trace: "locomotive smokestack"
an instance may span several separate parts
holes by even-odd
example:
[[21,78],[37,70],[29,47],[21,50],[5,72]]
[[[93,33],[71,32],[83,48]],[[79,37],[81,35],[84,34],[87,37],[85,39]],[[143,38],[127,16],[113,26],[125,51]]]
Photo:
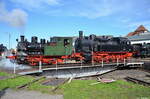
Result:
[[83,39],[83,31],[79,31],[79,39]]
[[21,38],[21,42],[24,42],[24,36],[22,35],[19,37]]
[[40,39],[40,43],[43,44],[43,39]]
[[46,42],[45,39],[40,39],[40,43],[43,44],[47,43]]
[[35,36],[34,35],[31,39],[32,44],[33,43],[37,43],[38,42],[38,38]]
[[46,40],[44,38],[43,41],[44,45],[46,42]]
[[91,40],[94,40],[96,37],[97,36],[93,34],[89,36]]

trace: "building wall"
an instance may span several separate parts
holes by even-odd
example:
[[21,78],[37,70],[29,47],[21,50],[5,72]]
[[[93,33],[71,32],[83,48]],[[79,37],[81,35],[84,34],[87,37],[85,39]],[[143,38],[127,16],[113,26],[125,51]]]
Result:
[[131,44],[139,44],[150,43],[150,40],[141,40],[137,41],[131,41]]

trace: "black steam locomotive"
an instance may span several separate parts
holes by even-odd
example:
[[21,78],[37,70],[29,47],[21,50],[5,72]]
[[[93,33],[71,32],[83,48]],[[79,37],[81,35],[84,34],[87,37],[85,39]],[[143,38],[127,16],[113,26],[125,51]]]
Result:
[[2,44],[0,44],[0,55],[5,51],[7,50],[6,46],[5,46]]
[[127,38],[121,37],[116,37],[106,36],[102,36],[90,35],[89,37],[87,36],[83,37],[83,33],[84,32],[80,31],[80,34],[79,39],[78,37],[75,43],[75,48],[77,52],[82,52],[101,51],[114,52],[129,51],[133,51],[132,49],[132,45],[131,45],[129,40]]
[[93,35],[87,36],[83,36],[83,32],[81,31],[79,31],[79,39],[78,37],[75,43],[75,46],[76,52],[83,52],[84,56],[85,58],[86,56],[87,61],[91,60],[92,53],[90,52],[108,52],[106,53],[111,52],[132,52],[133,50],[133,49],[132,45],[131,45],[129,40],[127,38],[121,37],[104,36],[99,36]]
[[143,44],[134,44],[132,45],[134,50],[136,53],[135,55],[134,53],[134,57],[139,57],[143,58],[150,57],[150,43],[146,43],[148,44],[145,43]]
[[31,55],[42,55],[43,54],[44,46],[47,44],[45,39],[40,39],[40,42],[38,42],[38,37],[34,36],[31,38],[31,42],[27,41],[27,38],[26,40],[24,36],[20,36],[21,40],[19,42],[18,39],[16,41],[18,42],[17,47],[17,51],[21,53],[18,54]]

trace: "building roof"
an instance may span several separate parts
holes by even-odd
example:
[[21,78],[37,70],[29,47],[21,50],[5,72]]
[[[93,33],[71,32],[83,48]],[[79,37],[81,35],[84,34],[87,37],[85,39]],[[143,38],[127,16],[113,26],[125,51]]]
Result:
[[129,33],[128,33],[127,37],[135,35],[135,32],[131,32]]
[[142,25],[141,25],[133,32],[131,32],[127,34],[127,37],[135,35],[138,35],[145,32],[149,32],[148,29],[147,29]]
[[142,25],[141,25],[134,31],[137,32],[148,31],[148,30]]
[[137,41],[150,40],[150,32],[146,32],[146,33],[135,35],[126,37],[131,41]]

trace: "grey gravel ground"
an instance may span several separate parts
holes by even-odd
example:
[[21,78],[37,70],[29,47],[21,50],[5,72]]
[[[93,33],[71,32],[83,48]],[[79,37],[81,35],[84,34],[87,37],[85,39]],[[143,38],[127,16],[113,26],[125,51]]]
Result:
[[8,78],[7,76],[0,76],[0,80],[2,80]]
[[63,95],[54,95],[44,94],[39,92],[33,91],[19,90],[18,91],[10,89],[7,89],[6,92],[0,99],[63,99]]
[[61,79],[54,78],[50,78],[46,80],[41,84],[46,85],[56,86],[64,82],[66,79],[60,78]]
[[107,74],[102,75],[101,77],[106,78],[110,78],[118,80],[119,79],[123,79],[128,76],[132,77],[141,78],[146,76],[144,75],[150,75],[150,73],[144,71],[132,69],[128,70],[117,70],[113,72],[111,72]]
[[[124,80],[125,77],[129,76],[134,78],[134,77],[138,78],[142,78],[146,76],[144,75],[150,75],[150,73],[140,70],[134,69],[128,69],[124,70],[118,70],[108,73],[98,76],[98,77],[111,79],[120,80]],[[87,77],[83,78],[80,79],[87,79],[89,80],[90,79],[95,79],[95,80],[98,78],[94,77]]]

